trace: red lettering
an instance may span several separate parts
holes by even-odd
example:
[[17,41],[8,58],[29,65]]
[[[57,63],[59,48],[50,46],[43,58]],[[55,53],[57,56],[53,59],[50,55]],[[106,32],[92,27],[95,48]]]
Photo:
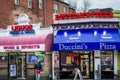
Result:
[[4,46],[4,49],[14,49],[14,46]]
[[103,17],[108,17],[107,12],[103,12],[104,16],[103,14]]
[[111,12],[109,12],[109,17],[113,17],[113,13]]
[[96,12],[91,12],[91,17],[94,17],[95,13]]
[[99,17],[99,13],[97,12],[95,12],[95,16],[98,18]]
[[18,25],[16,26],[12,26],[12,30],[32,30],[32,25]]
[[103,12],[99,12],[99,17],[102,18]]
[[[113,13],[112,12],[109,12],[109,13],[108,12],[80,12],[80,13],[73,13],[73,14],[60,14],[58,15],[59,14],[55,15],[55,20],[60,20],[61,19],[62,20],[62,19],[73,19],[73,18],[76,19],[76,18],[85,18],[86,17],[86,18],[95,17],[97,18],[113,17]],[[28,27],[24,29],[28,29]],[[13,27],[12,29],[14,29]],[[30,28],[29,29],[30,29]]]
[[57,13],[55,16],[55,20],[59,20],[59,15]]
[[90,12],[86,12],[86,18],[90,18]]

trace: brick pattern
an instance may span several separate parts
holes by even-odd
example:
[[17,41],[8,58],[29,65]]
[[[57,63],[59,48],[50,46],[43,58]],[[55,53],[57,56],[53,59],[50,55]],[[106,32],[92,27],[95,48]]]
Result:
[[62,2],[58,0],[44,0],[42,1],[43,5],[42,3],[43,8],[41,9],[39,9],[39,4],[38,0],[31,0],[33,1],[32,4],[32,9],[29,9],[28,6],[28,0],[20,0],[20,4],[19,5],[15,5],[15,1],[14,3],[15,0],[8,0],[10,1],[4,0],[0,0],[0,5],[1,3],[0,8],[0,28],[7,28],[7,25],[11,25],[15,24],[15,15],[18,14],[18,15],[22,13],[23,13],[27,14],[31,19],[32,17],[32,23],[39,23],[37,22],[41,21],[43,22],[43,26],[47,26],[47,27],[52,25],[53,23],[53,15],[54,11],[53,9],[54,3],[58,3],[60,7],[59,8],[59,12],[62,13],[63,13],[63,7],[66,7],[67,9],[67,13],[74,12],[74,10],[70,9],[68,4]]

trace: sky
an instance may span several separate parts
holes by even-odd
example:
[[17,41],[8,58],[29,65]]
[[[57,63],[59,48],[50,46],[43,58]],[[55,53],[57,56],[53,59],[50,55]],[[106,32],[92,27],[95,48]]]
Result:
[[[89,0],[92,4],[91,8],[90,6],[91,9],[96,8],[101,8],[99,9],[104,8],[112,8],[116,10],[120,10],[120,0]],[[71,0],[73,2],[77,2],[77,4],[80,8],[83,0]],[[70,0],[69,0],[69,1],[70,1]]]

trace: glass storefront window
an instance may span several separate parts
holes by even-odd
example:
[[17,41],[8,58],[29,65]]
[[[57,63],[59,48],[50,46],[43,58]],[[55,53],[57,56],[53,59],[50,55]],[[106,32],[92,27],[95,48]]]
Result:
[[0,63],[7,63],[7,56],[0,56]]
[[[63,56],[61,58],[61,65],[79,65],[79,55],[75,53],[64,52],[59,55]],[[65,54],[64,55],[64,53],[65,53]]]
[[111,51],[101,51],[101,66],[102,68],[100,69],[105,70],[113,70],[113,52]]

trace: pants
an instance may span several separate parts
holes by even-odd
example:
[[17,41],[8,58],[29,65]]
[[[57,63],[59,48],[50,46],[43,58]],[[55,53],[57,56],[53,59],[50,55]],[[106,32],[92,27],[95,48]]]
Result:
[[40,73],[36,73],[36,80],[40,80]]

